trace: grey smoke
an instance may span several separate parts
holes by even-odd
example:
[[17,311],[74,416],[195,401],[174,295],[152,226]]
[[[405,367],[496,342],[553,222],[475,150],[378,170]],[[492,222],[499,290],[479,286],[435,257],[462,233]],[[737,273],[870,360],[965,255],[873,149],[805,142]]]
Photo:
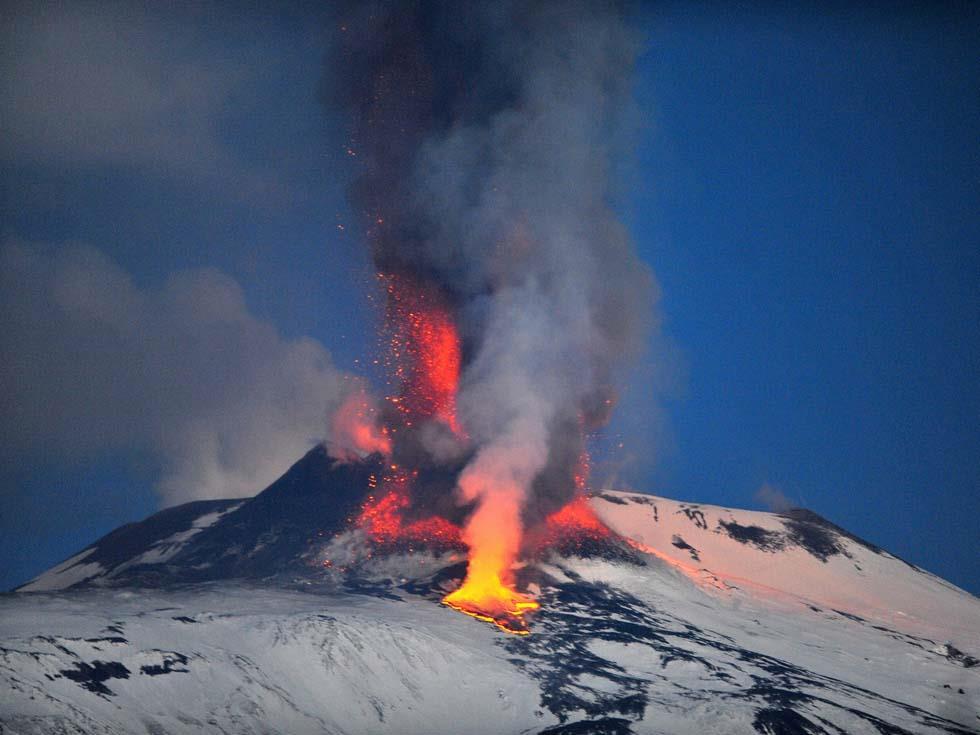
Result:
[[329,417],[353,384],[334,367],[326,350],[313,339],[285,339],[273,325],[250,314],[237,281],[218,271],[206,269],[175,272],[162,286],[143,288],[99,250],[84,245],[53,248],[6,241],[0,249],[0,363],[0,462],[15,463],[32,459],[84,461],[131,450],[149,451],[159,461],[163,473],[157,488],[165,505],[196,499],[248,496],[264,488],[326,433]]
[[777,513],[785,512],[792,509],[800,506],[800,504],[791,500],[778,488],[773,486],[768,483],[763,483],[754,495],[756,501],[764,505],[770,510]]
[[580,450],[580,427],[593,428],[605,422],[630,359],[640,353],[653,323],[655,285],[612,208],[610,174],[614,157],[630,135],[632,69],[641,44],[615,3],[570,0],[535,2],[424,3],[405,1],[356,3],[338,19],[338,50],[328,74],[330,91],[351,115],[350,144],[358,174],[350,192],[379,270],[404,273],[437,289],[452,303],[464,340],[464,370],[458,408],[479,463],[510,456],[515,466],[492,471],[522,485],[523,503],[544,512],[567,500]]

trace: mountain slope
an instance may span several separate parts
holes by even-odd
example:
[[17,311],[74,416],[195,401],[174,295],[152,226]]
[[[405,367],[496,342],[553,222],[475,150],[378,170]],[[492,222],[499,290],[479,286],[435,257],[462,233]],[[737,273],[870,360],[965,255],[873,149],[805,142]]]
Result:
[[[20,589],[39,593],[0,595],[0,733],[254,732],[327,733],[968,733],[980,729],[980,600],[802,510],[783,515],[697,505],[632,493],[602,492],[589,501],[617,536],[606,546],[579,548],[576,554],[547,553],[519,570],[519,582],[542,602],[528,637],[511,636],[438,604],[466,571],[460,554],[424,552],[356,556],[360,540],[345,521],[362,500],[373,465],[337,465],[316,449],[255,499],[183,505],[118,530]],[[320,563],[349,552],[346,572]]]
[[836,527],[814,513],[800,509],[783,514],[737,510],[629,493],[602,493],[591,500],[599,517],[638,548],[670,563],[698,584],[738,591],[777,604],[803,600],[835,611],[874,620],[912,632],[938,635],[954,633],[967,637],[975,648],[980,642],[980,622],[977,598],[938,577],[916,567]]
[[315,540],[339,531],[363,501],[370,476],[380,471],[377,458],[357,464],[337,463],[318,445],[264,491],[244,501],[207,501],[190,503],[159,512],[144,521],[123,526],[18,589],[23,592],[48,591],[83,585],[152,586],[233,578],[261,579],[283,573],[307,571]]

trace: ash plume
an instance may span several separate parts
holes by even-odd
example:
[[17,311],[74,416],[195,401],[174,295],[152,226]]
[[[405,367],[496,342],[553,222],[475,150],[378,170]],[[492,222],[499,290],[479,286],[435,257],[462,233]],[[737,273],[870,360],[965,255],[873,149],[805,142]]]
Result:
[[779,488],[767,483],[763,483],[753,496],[755,500],[765,506],[771,511],[777,513],[783,513],[793,509],[799,507],[799,503],[795,502],[786,496]]
[[160,464],[161,476],[156,488],[164,506],[193,500],[250,496],[277,478],[297,457],[322,438],[342,438],[336,428],[330,437],[326,421],[359,386],[335,366],[323,345],[311,339],[289,339],[249,310],[238,282],[213,268],[176,271],[162,285],[141,287],[130,274],[101,251],[91,246],[0,241],[0,381],[0,466],[11,468],[43,457],[48,461],[85,463],[133,452],[146,452]]
[[[468,438],[459,483],[462,501],[476,501],[475,517],[496,512],[487,507],[518,509],[525,522],[564,505],[576,490],[573,477],[583,449],[583,435],[607,421],[624,367],[643,346],[653,304],[653,282],[610,204],[611,157],[624,139],[631,105],[632,71],[640,43],[617,4],[586,1],[435,3],[400,1],[350,4],[337,18],[337,45],[326,80],[329,97],[349,113],[349,152],[358,172],[349,192],[379,272],[409,276],[449,303],[464,347],[457,409]],[[425,440],[421,427],[415,435],[436,458],[448,455],[444,442]]]

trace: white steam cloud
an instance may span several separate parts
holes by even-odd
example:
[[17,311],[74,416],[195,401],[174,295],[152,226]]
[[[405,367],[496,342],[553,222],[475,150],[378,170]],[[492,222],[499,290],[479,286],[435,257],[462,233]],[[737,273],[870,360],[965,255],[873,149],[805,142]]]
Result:
[[237,281],[219,271],[206,269],[176,272],[161,287],[139,288],[121,268],[96,248],[81,246],[53,248],[6,241],[0,248],[0,363],[0,462],[24,462],[36,457],[82,461],[129,450],[150,451],[163,468],[157,489],[165,505],[197,499],[249,496],[263,489],[316,442],[326,438],[328,420],[354,384],[335,368],[324,346],[311,339],[285,339],[274,326],[250,314]]
[[773,512],[780,513],[785,512],[794,508],[800,507],[800,503],[792,501],[778,488],[767,483],[763,483],[754,495],[756,501],[764,505]]

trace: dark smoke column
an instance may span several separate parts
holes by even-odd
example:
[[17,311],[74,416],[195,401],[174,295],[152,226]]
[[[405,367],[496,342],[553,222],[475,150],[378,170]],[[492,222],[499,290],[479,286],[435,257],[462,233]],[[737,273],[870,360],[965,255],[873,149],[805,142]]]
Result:
[[[608,204],[609,155],[630,105],[632,70],[639,44],[614,3],[562,1],[551,2],[407,2],[355,3],[338,19],[338,47],[330,72],[336,98],[350,113],[350,147],[361,169],[350,190],[379,272],[409,279],[449,306],[464,346],[457,412],[468,439],[457,455],[470,457],[458,483],[461,499],[478,503],[465,532],[470,549],[470,578],[482,570],[509,585],[509,568],[519,552],[523,522],[562,506],[573,494],[584,431],[604,423],[614,401],[614,381],[621,365],[641,347],[651,303],[650,276]],[[419,440],[436,460],[452,454],[452,443],[419,427]]]

